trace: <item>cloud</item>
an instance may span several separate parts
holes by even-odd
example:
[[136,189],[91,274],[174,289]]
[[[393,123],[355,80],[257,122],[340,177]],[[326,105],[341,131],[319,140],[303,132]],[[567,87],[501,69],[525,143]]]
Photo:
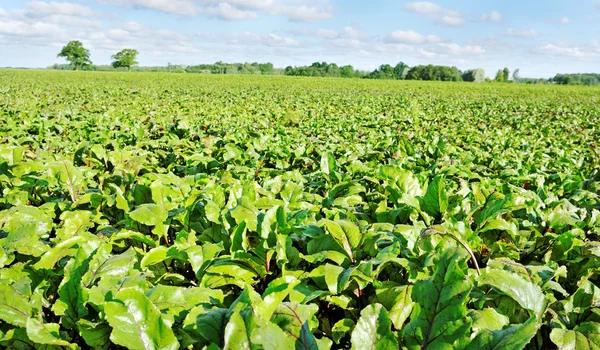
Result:
[[583,58],[592,56],[592,53],[583,51],[578,47],[571,47],[563,46],[552,44],[547,44],[537,48],[541,53],[554,55],[559,56],[565,56],[570,57]]
[[257,13],[252,11],[242,10],[238,8],[234,7],[227,3],[221,3],[216,6],[203,9],[202,12],[212,17],[215,17],[223,20],[232,21],[254,19],[258,17]]
[[25,4],[25,6],[31,16],[38,17],[45,17],[51,15],[57,15],[76,16],[87,17],[94,16],[94,11],[91,9],[82,5],[65,2],[52,2],[32,1]]
[[346,26],[344,29],[344,35],[349,39],[362,41],[364,40],[368,40],[370,37],[370,35],[366,33],[362,32],[354,27],[350,26]]
[[494,22],[501,22],[502,20],[502,16],[499,12],[495,11],[492,11],[492,12],[488,14],[484,14],[481,16],[481,20],[483,21]]
[[169,14],[188,16],[204,15],[227,21],[245,20],[258,18],[260,13],[275,16],[283,16],[294,22],[312,22],[333,18],[333,8],[327,0],[211,0],[98,0],[102,3],[115,6],[122,6],[143,9],[147,9]]
[[54,24],[39,22],[28,23],[24,21],[16,20],[0,20],[0,35],[16,36],[21,37],[47,37],[60,36],[65,33],[65,30]]
[[412,30],[404,31],[397,30],[392,32],[386,36],[385,41],[391,43],[400,43],[415,44],[436,43],[441,42],[440,38],[434,35],[424,35]]
[[444,8],[434,3],[425,1],[420,1],[418,2],[412,2],[405,5],[405,10],[428,18],[437,23],[449,26],[460,26],[464,25],[466,21],[463,15],[459,11]]
[[131,7],[138,9],[146,9],[171,14],[189,16],[193,16],[199,13],[199,8],[190,0],[98,0],[103,4],[116,6]]
[[457,44],[453,43],[441,43],[437,45],[446,53],[452,55],[456,55],[460,56],[465,55],[481,55],[485,53],[485,49],[478,45],[471,45],[461,46]]
[[539,34],[533,29],[521,29],[509,28],[505,33],[509,36],[521,38],[534,38],[539,36]]
[[562,17],[559,21],[559,23],[565,25],[570,23],[570,19],[566,17]]
[[333,16],[333,7],[330,5],[278,5],[271,12],[272,14],[284,16],[290,20],[296,22],[313,22],[321,20],[331,19]]

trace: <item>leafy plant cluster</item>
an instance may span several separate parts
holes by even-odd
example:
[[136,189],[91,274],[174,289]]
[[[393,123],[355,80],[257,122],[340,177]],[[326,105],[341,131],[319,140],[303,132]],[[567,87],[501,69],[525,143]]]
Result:
[[200,349],[344,349],[523,349],[594,349],[600,347],[600,244],[600,170],[598,89],[586,88],[510,85],[450,85],[416,82],[310,80],[293,78],[145,75],[0,71],[0,194],[0,346],[19,349],[86,348],[175,349],[189,347]]

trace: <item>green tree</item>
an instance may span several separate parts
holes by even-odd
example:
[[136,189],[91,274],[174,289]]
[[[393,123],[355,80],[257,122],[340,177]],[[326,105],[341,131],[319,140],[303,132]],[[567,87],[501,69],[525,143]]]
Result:
[[395,79],[405,79],[407,73],[409,68],[409,66],[403,62],[399,62],[394,68],[394,75]]
[[510,74],[510,70],[508,68],[504,68],[503,72],[503,76],[504,82],[508,82],[509,80]]
[[504,75],[503,71],[499,69],[497,72],[497,73],[494,80],[497,82],[504,82]]
[[140,53],[134,49],[124,49],[111,57],[114,61],[113,60],[112,65],[114,68],[125,67],[131,72],[131,67],[136,65],[139,63],[136,61],[137,55]]
[[341,77],[348,78],[353,78],[355,75],[355,71],[353,67],[354,66],[348,65],[341,67]]
[[62,48],[61,52],[56,57],[63,57],[68,61],[74,66],[76,71],[81,67],[84,67],[92,64],[90,58],[90,54],[89,50],[85,49],[80,41],[75,40],[70,42]]

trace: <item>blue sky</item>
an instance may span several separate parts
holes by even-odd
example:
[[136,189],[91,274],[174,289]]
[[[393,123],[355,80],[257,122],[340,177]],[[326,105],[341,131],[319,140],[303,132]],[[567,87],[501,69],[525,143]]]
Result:
[[309,64],[315,61],[334,62],[371,70],[383,63],[394,64],[401,60],[410,65],[431,64],[455,65],[461,69],[484,68],[488,76],[493,76],[499,68],[519,69],[523,77],[548,77],[560,72],[600,72],[600,0],[515,0],[495,1],[469,0],[454,1],[330,0],[90,0],[50,1],[2,0],[0,4],[0,66],[45,67],[54,63],[63,63],[55,55],[68,40],[79,39],[90,49],[95,64],[109,64],[111,55],[123,48],[137,48],[140,52],[139,62],[144,65],[188,64],[224,62],[272,62],[278,67]]

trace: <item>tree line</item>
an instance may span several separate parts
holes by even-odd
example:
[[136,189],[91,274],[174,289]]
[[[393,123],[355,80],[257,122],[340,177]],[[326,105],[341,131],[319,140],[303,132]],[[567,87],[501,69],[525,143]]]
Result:
[[546,79],[521,78],[519,69],[513,70],[511,79],[511,71],[507,68],[498,70],[493,80],[486,78],[484,70],[479,68],[462,71],[455,67],[436,65],[421,65],[410,67],[402,61],[393,66],[389,64],[383,64],[373,71],[364,71],[356,69],[351,65],[338,66],[336,63],[316,62],[308,66],[289,66],[284,69],[275,68],[272,63],[231,63],[217,62],[213,64],[203,64],[186,66],[169,64],[165,67],[138,67],[137,57],[139,53],[136,49],[124,49],[110,57],[114,60],[110,66],[93,65],[90,58],[90,53],[80,41],[72,41],[63,47],[57,57],[65,58],[69,63],[68,65],[56,64],[47,68],[61,70],[80,69],[100,71],[122,70],[133,71],[188,73],[215,74],[239,74],[280,75],[316,77],[362,78],[367,79],[410,80],[483,82],[490,81],[502,83],[510,82],[532,84],[542,84],[551,83],[569,85],[600,85],[600,74],[557,74],[554,78]]

